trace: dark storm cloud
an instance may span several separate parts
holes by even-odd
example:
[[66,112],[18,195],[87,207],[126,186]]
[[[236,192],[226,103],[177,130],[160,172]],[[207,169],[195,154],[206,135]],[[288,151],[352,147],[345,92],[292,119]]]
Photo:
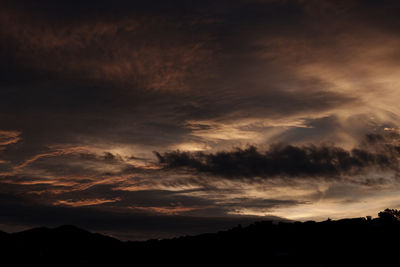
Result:
[[395,145],[382,144],[383,137],[380,135],[367,135],[366,141],[369,143],[379,142],[383,150],[377,152],[368,150],[361,148],[356,148],[349,151],[339,147],[324,145],[319,146],[311,145],[297,146],[281,144],[271,145],[267,151],[259,151],[256,147],[252,146],[245,149],[237,149],[233,151],[227,152],[206,153],[202,152],[188,152],[174,151],[161,154],[156,152],[159,161],[166,169],[185,168],[201,173],[207,173],[215,175],[233,178],[253,178],[260,177],[264,178],[283,177],[316,177],[337,178],[342,176],[359,174],[368,170],[375,170],[379,171],[390,170],[397,171],[398,165],[399,147]]

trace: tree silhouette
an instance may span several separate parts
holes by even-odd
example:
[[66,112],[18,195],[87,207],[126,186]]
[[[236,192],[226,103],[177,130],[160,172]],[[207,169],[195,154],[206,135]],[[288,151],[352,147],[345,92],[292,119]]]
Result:
[[383,211],[379,212],[378,215],[381,220],[388,221],[400,221],[400,211],[396,209],[390,209],[388,208]]

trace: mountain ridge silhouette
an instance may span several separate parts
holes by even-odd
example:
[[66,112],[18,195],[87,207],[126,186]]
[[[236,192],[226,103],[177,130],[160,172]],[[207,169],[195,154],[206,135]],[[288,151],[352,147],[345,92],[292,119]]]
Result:
[[378,214],[379,218],[366,217],[336,220],[297,222],[279,222],[265,221],[257,222],[245,227],[239,225],[229,230],[192,236],[185,236],[169,239],[141,241],[123,241],[97,233],[90,232],[71,225],[65,225],[55,228],[39,227],[16,233],[8,233],[0,231],[0,247],[1,255],[0,262],[7,263],[3,266],[126,266],[170,264],[176,266],[215,264],[221,265],[242,264],[246,266],[257,266],[261,263],[266,266],[399,266],[400,259],[397,255],[399,247],[395,242],[400,239],[400,223],[397,210],[388,209]]

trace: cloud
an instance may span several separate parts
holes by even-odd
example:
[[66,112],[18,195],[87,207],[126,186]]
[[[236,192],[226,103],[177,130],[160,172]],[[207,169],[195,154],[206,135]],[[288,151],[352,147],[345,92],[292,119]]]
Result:
[[[347,176],[356,175],[369,170],[375,170],[379,171],[390,170],[397,171],[398,167],[398,163],[397,158],[399,154],[397,146],[384,146],[385,151],[377,152],[371,152],[367,150],[359,148],[355,148],[349,151],[339,147],[326,145],[317,146],[313,145],[296,146],[281,144],[270,145],[268,151],[262,152],[253,146],[243,149],[238,148],[234,151],[226,152],[207,153],[201,152],[184,152],[178,151],[166,152],[162,154],[155,152],[161,164],[167,169],[173,169],[186,168],[196,172],[203,173],[231,178],[255,178],[259,177],[263,178],[284,177],[313,177],[338,178],[342,176]],[[378,137],[373,138],[370,134],[367,139],[371,142],[371,140],[379,140]]]
[[[197,41],[185,35],[186,29],[176,29],[182,25],[166,18],[154,16],[147,18],[142,15],[135,17],[125,15],[118,19],[105,16],[101,18],[90,16],[71,21],[53,22],[51,17],[44,17],[34,16],[41,11],[29,12],[20,8],[12,8],[2,12],[0,34],[16,47],[16,52],[11,56],[11,60],[22,69],[43,72],[48,76],[100,84],[106,83],[118,87],[155,90],[185,90],[188,86],[187,81],[189,77],[201,72],[202,66],[210,57],[210,50],[203,45],[207,41],[199,36]],[[45,56],[45,61],[41,60]]]
[[[31,199],[27,196],[18,196],[0,193],[0,207],[2,211],[0,218],[5,228],[9,225],[14,227],[18,225],[28,228],[36,226],[53,226],[69,224],[75,225],[93,231],[99,231],[116,236],[123,239],[138,240],[152,238],[160,238],[173,237],[190,234],[198,234],[206,232],[214,232],[241,224],[245,225],[253,222],[257,217],[251,216],[246,216],[224,215],[220,214],[205,216],[196,216],[189,213],[185,214],[178,214],[173,212],[173,208],[168,209],[167,207],[159,209],[151,206],[147,209],[131,209],[125,210],[114,206],[106,207],[114,203],[105,203],[102,205],[77,207],[48,205]],[[282,220],[284,219],[273,216],[270,216],[263,219]],[[151,196],[157,196],[156,193]],[[1,230],[8,230],[4,228]]]
[[6,145],[7,146],[19,142],[21,139],[20,134],[21,136],[21,132],[17,131],[8,131],[0,130],[0,150],[4,149]]
[[74,207],[89,206],[98,205],[106,203],[110,203],[115,202],[120,200],[120,198],[117,198],[113,199],[86,199],[74,201],[75,200],[59,200],[53,203],[53,205],[69,206]]
[[129,207],[133,210],[139,211],[143,211],[147,213],[152,213],[170,215],[177,215],[181,213],[204,209],[208,209],[208,207],[191,207],[171,206],[165,206],[155,207],[149,206],[151,207]]

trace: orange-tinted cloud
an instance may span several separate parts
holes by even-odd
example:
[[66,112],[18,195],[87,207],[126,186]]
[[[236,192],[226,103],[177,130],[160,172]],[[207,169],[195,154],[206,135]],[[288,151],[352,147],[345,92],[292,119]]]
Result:
[[[183,90],[188,88],[191,76],[198,76],[210,58],[211,51],[204,45],[207,39],[191,40],[174,28],[182,26],[161,18],[126,18],[107,20],[89,19],[82,22],[62,25],[49,25],[45,18],[41,19],[29,13],[16,9],[2,12],[0,33],[14,43],[17,48],[18,56],[28,68],[37,69],[58,75],[73,77],[79,79],[96,81],[100,83],[106,82],[118,86],[167,91]],[[153,36],[154,25],[164,25],[165,33],[161,28],[158,36]],[[149,34],[150,39],[142,39]],[[45,62],[41,59],[46,56]]]
[[5,146],[19,142],[21,139],[20,134],[21,136],[21,132],[17,131],[8,131],[0,130],[0,151],[2,148],[3,150]]
[[84,153],[90,151],[91,149],[87,147],[77,146],[74,146],[70,147],[64,147],[56,148],[56,149],[49,152],[42,153],[35,155],[32,157],[28,159],[21,164],[15,167],[16,170],[24,168],[38,160],[43,158],[50,157],[80,153]]
[[167,215],[178,215],[182,213],[193,211],[207,209],[211,207],[193,207],[173,206],[168,206],[154,207],[150,206],[148,207],[130,207],[130,209],[137,211],[142,211],[148,213],[155,213]]
[[106,203],[110,203],[120,201],[120,198],[108,199],[104,199],[98,198],[100,199],[93,199],[73,200],[59,200],[53,203],[53,205],[58,205],[76,207],[89,206],[98,205]]

